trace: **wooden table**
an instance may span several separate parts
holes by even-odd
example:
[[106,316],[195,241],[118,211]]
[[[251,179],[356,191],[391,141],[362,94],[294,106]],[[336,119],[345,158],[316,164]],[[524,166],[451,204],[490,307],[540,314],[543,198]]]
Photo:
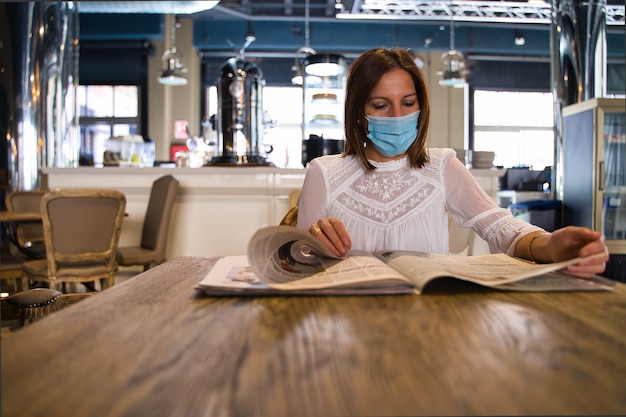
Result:
[[132,416],[288,416],[429,415],[626,414],[626,286],[618,283],[614,292],[590,293],[515,293],[484,289],[457,282],[435,283],[426,294],[410,296],[282,297],[205,297],[193,289],[217,259],[182,257],[173,260],[56,313],[2,339],[2,413],[3,417]]
[[[41,256],[40,255],[26,247],[22,246],[19,242],[17,236],[17,227],[19,224],[36,223],[41,223],[42,219],[42,214],[39,212],[18,212],[10,210],[0,210],[0,223],[7,225],[6,231],[9,241],[21,252],[28,257],[35,259]],[[2,247],[2,253],[5,254],[10,253],[9,247]]]
[[41,213],[31,212],[17,212],[9,210],[2,210],[0,213],[0,222],[8,222],[6,223],[14,222],[18,223],[23,222],[41,222],[42,218]]

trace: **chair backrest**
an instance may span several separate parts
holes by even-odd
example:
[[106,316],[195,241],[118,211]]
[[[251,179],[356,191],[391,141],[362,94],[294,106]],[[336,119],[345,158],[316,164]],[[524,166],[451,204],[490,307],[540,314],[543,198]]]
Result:
[[301,194],[301,189],[296,189],[298,190],[292,190],[289,195],[288,197],[288,201],[289,207],[290,208],[297,206],[299,202],[299,198]]
[[171,175],[165,175],[154,181],[152,186],[142,230],[141,247],[158,251],[164,258],[166,249],[168,232],[171,215],[179,182]]
[[472,256],[474,247],[473,243],[476,235],[472,228],[463,228],[457,225],[451,216],[448,216],[449,246],[449,254]]
[[125,196],[120,192],[112,190],[80,189],[66,189],[53,191],[44,195],[41,202],[42,219],[45,237],[48,266],[51,275],[55,275],[59,264],[73,264],[104,263],[112,272],[117,266],[115,260],[126,204]]
[[[47,191],[43,190],[31,190],[29,191],[13,191],[6,195],[5,202],[7,209],[16,212],[40,212],[40,207],[41,199]],[[35,243],[44,243],[43,226],[39,223],[31,224],[23,223],[16,226],[16,237],[19,244],[23,247],[28,247]]]
[[297,226],[298,206],[292,206],[288,211],[283,217],[280,222],[279,224],[282,225],[293,226]]

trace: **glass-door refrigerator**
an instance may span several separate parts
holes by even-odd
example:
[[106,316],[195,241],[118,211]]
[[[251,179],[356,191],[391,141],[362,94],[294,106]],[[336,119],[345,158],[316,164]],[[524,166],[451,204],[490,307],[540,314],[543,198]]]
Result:
[[563,150],[564,154],[563,171],[563,211],[564,225],[574,225],[587,226],[604,234],[611,258],[604,276],[626,282],[626,101],[621,98],[595,98],[582,102],[563,107]]

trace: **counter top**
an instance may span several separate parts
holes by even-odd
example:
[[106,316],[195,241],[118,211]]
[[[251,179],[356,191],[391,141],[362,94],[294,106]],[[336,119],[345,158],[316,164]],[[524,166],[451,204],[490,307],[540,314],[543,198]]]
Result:
[[[214,166],[197,168],[183,167],[145,167],[141,168],[135,167],[112,167],[91,167],[63,168],[45,167],[41,168],[41,172],[45,174],[73,173],[77,174],[94,175],[100,175],[104,173],[117,173],[146,175],[153,174],[157,174],[161,175],[165,172],[175,175],[181,173],[194,175],[215,174],[225,173],[232,174],[278,173],[282,175],[295,174],[302,174],[306,173],[306,168],[294,169],[296,168],[282,168],[266,166]],[[494,168],[490,169],[476,169],[470,168],[469,171],[475,176],[502,176],[507,170]]]
[[67,168],[53,168],[47,167],[41,168],[41,172],[45,174],[69,174],[69,173],[81,175],[123,174],[138,175],[161,175],[170,174],[176,176],[177,174],[194,175],[221,174],[236,175],[240,174],[244,175],[253,174],[273,174],[278,173],[282,175],[297,174],[302,175],[306,172],[306,168],[298,169],[294,169],[265,166],[216,166],[196,168],[184,167],[145,167],[141,168],[137,167],[112,167],[89,167]]

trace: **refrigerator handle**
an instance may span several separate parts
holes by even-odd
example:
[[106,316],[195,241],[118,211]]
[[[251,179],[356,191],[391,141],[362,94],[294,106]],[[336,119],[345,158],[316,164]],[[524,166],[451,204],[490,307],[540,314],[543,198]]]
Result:
[[600,191],[604,191],[605,185],[605,178],[604,161],[599,161],[598,166],[598,171],[597,175],[598,181],[598,190]]

